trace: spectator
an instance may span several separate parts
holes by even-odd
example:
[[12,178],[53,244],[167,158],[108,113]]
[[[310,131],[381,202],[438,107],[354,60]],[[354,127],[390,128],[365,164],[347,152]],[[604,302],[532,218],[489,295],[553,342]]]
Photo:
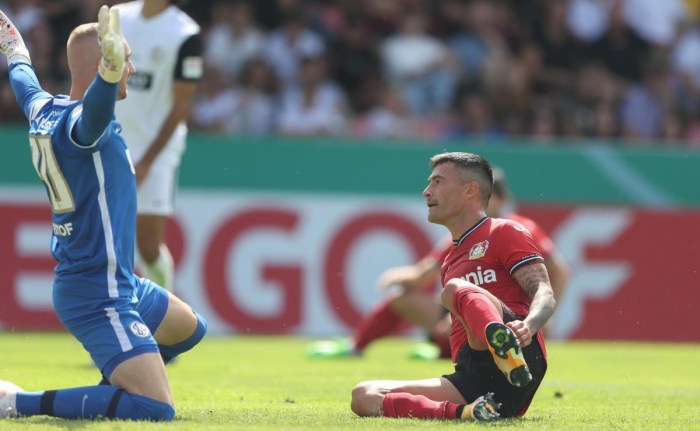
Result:
[[274,111],[273,97],[276,89],[273,73],[265,61],[261,59],[252,59],[243,69],[239,84],[231,86],[217,68],[208,67],[206,73],[207,79],[203,80],[202,93],[195,102],[191,118],[192,123],[201,129],[221,133],[241,135],[263,135],[271,133],[273,129]]
[[495,23],[496,17],[496,9],[492,2],[484,0],[475,0],[466,5],[461,17],[463,28],[450,38],[449,47],[456,60],[456,64],[465,86],[480,82],[488,61],[492,58],[509,56],[509,48],[505,39],[500,33]]
[[656,64],[645,68],[643,81],[629,88],[621,101],[620,112],[623,137],[633,139],[637,139],[648,145],[651,139],[660,137],[663,126],[662,122],[664,99],[669,91],[668,84],[668,75],[664,65]]
[[214,20],[210,29],[205,38],[205,55],[209,63],[220,69],[225,74],[232,77],[237,76],[245,64],[253,58],[262,55],[264,48],[264,35],[255,25],[252,15],[253,11],[251,5],[245,1],[230,2],[226,1],[220,1],[215,4],[212,16]]
[[637,34],[627,23],[624,16],[624,11],[621,3],[617,2],[611,11],[609,28],[603,37],[588,46],[589,56],[590,61],[599,62],[609,68],[609,70],[623,80],[637,82],[641,79],[641,71],[650,51],[650,45]]
[[267,60],[271,64],[281,83],[285,88],[294,86],[299,81],[299,64],[302,58],[317,57],[325,52],[325,43],[320,37],[305,26],[302,9],[294,9],[286,12],[283,18],[283,23],[281,27],[272,31],[266,41],[265,52]]
[[382,86],[379,55],[373,47],[374,41],[365,20],[353,18],[349,20],[329,51],[333,75],[345,92],[348,97],[349,104],[354,112],[364,112],[377,103],[377,95],[381,93]]
[[626,21],[631,28],[644,39],[651,44],[663,47],[669,47],[672,42],[676,41],[681,22],[687,12],[683,0],[624,0],[624,16]]
[[464,96],[460,102],[458,111],[453,125],[448,129],[446,137],[455,139],[476,138],[491,141],[497,140],[502,134],[500,128],[495,124],[490,105],[485,95],[478,92],[471,92]]
[[534,85],[542,92],[565,92],[570,91],[574,83],[574,73],[581,60],[580,55],[581,50],[566,25],[566,3],[558,0],[549,0],[544,3],[545,13],[541,21],[534,26],[533,40],[541,56],[541,67],[535,78]]
[[445,44],[441,41],[427,34],[425,17],[416,13],[407,13],[402,20],[399,33],[388,37],[381,45],[381,55],[387,80],[396,84],[403,93],[412,114],[423,115],[435,113],[445,113],[450,105],[455,87],[455,77],[449,67],[449,53]]
[[284,135],[337,135],[345,131],[346,101],[338,86],[327,78],[326,71],[326,60],[322,57],[307,57],[302,60],[300,86],[289,88],[283,93],[279,115],[277,130]]
[[384,91],[381,104],[370,111],[362,122],[360,131],[362,136],[373,138],[408,139],[414,139],[419,136],[419,128],[417,123],[417,119],[413,118],[409,113],[403,97],[402,93],[393,88],[389,88]]
[[217,67],[208,64],[205,68],[204,77],[200,85],[199,91],[194,101],[190,115],[189,122],[193,127],[203,131],[218,133],[226,133],[228,130],[228,122],[230,117],[230,113],[235,110],[235,98],[233,89],[221,70]]

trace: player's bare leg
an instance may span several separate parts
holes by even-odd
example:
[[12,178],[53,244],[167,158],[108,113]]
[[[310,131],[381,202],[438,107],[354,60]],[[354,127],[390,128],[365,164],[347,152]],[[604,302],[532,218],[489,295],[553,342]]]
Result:
[[392,302],[392,309],[403,318],[427,331],[431,331],[442,317],[441,309],[436,302],[434,293],[421,292],[408,292],[402,295],[397,296]]
[[170,386],[163,361],[159,353],[145,353],[126,360],[117,366],[114,370],[109,379],[110,383],[132,394],[140,395],[166,403],[174,407]]
[[497,411],[500,406],[492,398],[493,394],[487,394],[475,400],[471,403],[467,403],[457,389],[446,378],[433,378],[429,379],[407,381],[391,380],[366,381],[359,384],[353,389],[351,407],[354,413],[361,416],[411,417],[426,419],[452,419],[489,421],[497,419],[499,415]]
[[392,303],[392,309],[402,318],[420,327],[428,334],[432,337],[432,342],[425,342],[418,345],[411,351],[410,357],[415,359],[434,360],[440,357],[449,357],[449,327],[446,339],[440,325],[444,312],[442,305],[437,302],[435,295],[431,292],[426,291],[408,291],[403,294],[396,297]]
[[173,288],[174,264],[172,256],[164,241],[167,216],[150,214],[139,214],[137,218],[136,242],[139,255],[141,259],[143,276],[171,292]]
[[154,337],[159,345],[171,345],[182,342],[191,336],[196,330],[198,323],[197,317],[191,307],[173,294],[169,292],[168,308],[163,320],[154,333]]

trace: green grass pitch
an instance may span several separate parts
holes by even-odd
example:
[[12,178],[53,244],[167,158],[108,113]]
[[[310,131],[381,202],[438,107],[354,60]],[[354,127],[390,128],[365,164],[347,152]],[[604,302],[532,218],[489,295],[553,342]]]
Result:
[[[349,408],[351,389],[358,381],[383,378],[406,379],[434,377],[450,371],[449,361],[424,362],[407,359],[415,340],[404,338],[383,339],[370,347],[364,357],[335,360],[312,360],[305,357],[304,350],[309,340],[291,337],[209,337],[168,369],[178,412],[174,423],[146,423],[114,421],[72,421],[43,417],[0,420],[0,431],[129,430],[390,430],[441,430],[487,428],[527,430],[700,430],[700,344],[658,344],[570,342],[549,344],[550,368],[525,418],[487,424],[355,417]],[[29,391],[96,384],[98,372],[90,366],[88,357],[79,344],[67,334],[21,333],[0,333],[0,379],[10,380]]]

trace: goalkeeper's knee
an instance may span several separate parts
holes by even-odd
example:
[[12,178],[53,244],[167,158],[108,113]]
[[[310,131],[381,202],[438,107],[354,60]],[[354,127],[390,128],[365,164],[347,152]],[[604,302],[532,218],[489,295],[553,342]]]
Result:
[[162,421],[173,421],[175,414],[175,409],[169,404],[147,397],[135,394],[125,394],[126,402],[120,403],[115,410],[114,418],[123,419],[141,420]]
[[180,354],[185,352],[191,349],[202,340],[206,333],[207,329],[207,322],[199,313],[194,312],[197,318],[197,325],[193,334],[185,340],[176,344],[170,345],[159,345],[160,352],[163,358],[164,362],[168,362]]

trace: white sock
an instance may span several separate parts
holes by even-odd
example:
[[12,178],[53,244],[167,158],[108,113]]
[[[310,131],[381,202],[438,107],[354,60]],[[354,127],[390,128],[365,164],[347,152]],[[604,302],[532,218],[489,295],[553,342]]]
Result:
[[154,262],[150,264],[142,260],[142,269],[144,277],[154,282],[169,291],[172,291],[173,287],[174,269],[174,261],[168,248],[165,244],[161,244],[159,250],[159,256]]

